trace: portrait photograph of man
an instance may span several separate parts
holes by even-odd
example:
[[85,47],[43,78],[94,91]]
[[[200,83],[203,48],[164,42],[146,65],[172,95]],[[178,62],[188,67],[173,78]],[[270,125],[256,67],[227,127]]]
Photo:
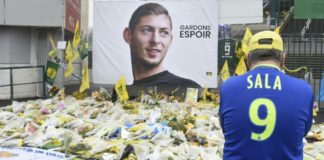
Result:
[[[143,2],[125,1],[121,2],[111,1],[100,1],[94,4],[94,44],[93,49],[94,57],[93,66],[94,82],[101,84],[114,84],[122,75],[126,77],[127,84],[132,85],[148,87],[154,86],[161,87],[199,88],[204,86],[211,87],[216,87],[217,75],[217,33],[218,20],[207,18],[218,13],[211,9],[210,5],[219,5],[214,2],[197,2],[163,1],[159,2],[149,1]],[[182,7],[186,4],[186,10]]]

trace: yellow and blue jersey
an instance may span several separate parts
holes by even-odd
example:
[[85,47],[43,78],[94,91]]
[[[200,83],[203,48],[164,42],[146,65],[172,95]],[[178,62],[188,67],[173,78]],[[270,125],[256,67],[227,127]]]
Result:
[[313,94],[312,89],[308,83],[302,80],[286,75],[273,66],[259,66],[243,75],[233,77],[224,82],[220,89],[220,110],[219,110],[221,126],[225,137],[224,152],[223,156],[224,160],[301,160],[303,159],[303,138],[309,130],[312,124],[312,118]]

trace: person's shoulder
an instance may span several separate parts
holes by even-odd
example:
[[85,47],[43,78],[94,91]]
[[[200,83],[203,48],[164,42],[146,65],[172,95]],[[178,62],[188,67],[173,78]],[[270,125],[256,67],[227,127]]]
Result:
[[181,77],[178,76],[172,73],[168,72],[168,78],[170,81],[171,82],[175,83],[175,84],[185,87],[200,88],[202,87],[196,82],[190,79],[185,78]]
[[285,74],[284,75],[288,80],[289,82],[303,86],[308,87],[310,87],[310,85],[306,80],[298,78]]
[[243,81],[247,81],[246,80],[247,73],[242,75],[236,76],[231,76],[231,77],[222,83],[220,87],[223,89],[233,88],[234,86],[234,88],[237,87],[242,84]]
[[177,76],[176,81],[175,79],[176,83],[177,83],[181,85],[181,86],[195,88],[201,88],[201,86],[196,82],[190,79],[185,78]]
[[286,82],[290,85],[294,87],[296,87],[296,89],[301,89],[299,90],[307,91],[312,93],[312,88],[310,84],[306,81],[305,80],[290,76],[291,75],[284,74],[285,78],[287,79]]
[[199,84],[192,80],[180,77],[181,80],[184,85],[190,87],[197,88],[201,88],[201,86]]

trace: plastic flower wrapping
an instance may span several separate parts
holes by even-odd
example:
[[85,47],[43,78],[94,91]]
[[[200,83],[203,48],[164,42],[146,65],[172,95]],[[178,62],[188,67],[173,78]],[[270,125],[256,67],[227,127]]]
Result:
[[[0,147],[33,147],[61,152],[65,154],[66,159],[92,159],[115,160],[123,159],[128,160],[144,160],[148,159],[161,160],[167,159],[168,160],[214,160],[221,159],[223,150],[224,139],[219,120],[217,103],[195,102],[180,102],[174,98],[170,99],[162,95],[157,96],[147,95],[142,95],[139,99],[132,101],[111,103],[113,102],[106,100],[107,95],[102,92],[97,92],[82,100],[69,96],[40,100],[42,99],[23,102],[15,102],[11,105],[0,108]],[[306,138],[312,141],[304,141],[304,155],[305,159],[324,159],[324,143],[323,139],[324,135],[324,124],[314,124]]]

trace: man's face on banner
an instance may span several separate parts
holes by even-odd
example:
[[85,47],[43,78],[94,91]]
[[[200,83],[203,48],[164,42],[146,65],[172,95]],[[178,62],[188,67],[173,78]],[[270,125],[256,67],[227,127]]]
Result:
[[134,31],[131,35],[131,39],[130,44],[132,56],[132,61],[136,63],[136,64],[140,64],[149,68],[154,67],[159,65],[165,57],[172,40],[171,25],[170,19],[166,16],[161,14],[162,15],[153,15],[143,16],[140,21],[136,26]]

